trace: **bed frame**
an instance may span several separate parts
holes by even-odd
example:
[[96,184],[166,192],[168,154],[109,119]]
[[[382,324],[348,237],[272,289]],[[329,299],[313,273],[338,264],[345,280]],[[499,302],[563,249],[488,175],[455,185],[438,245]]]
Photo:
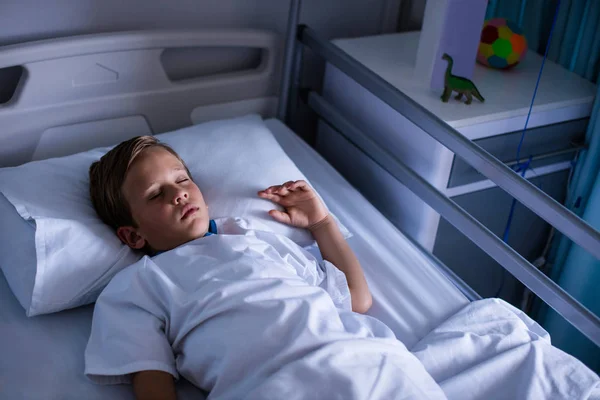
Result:
[[[413,192],[501,265],[528,288],[598,346],[600,346],[600,318],[590,311],[467,212],[362,132],[358,125],[340,113],[317,92],[301,87],[301,71],[304,46],[308,48],[354,80],[464,160],[474,168],[595,257],[600,260],[600,233],[584,221],[480,147],[462,135],[409,97],[348,55],[307,26],[298,24],[301,5],[301,0],[292,0],[289,15],[280,99],[288,99],[279,103],[277,117],[288,123],[292,120],[299,96],[323,120],[347,139],[361,151]],[[457,282],[459,288],[465,283]]]
[[[0,167],[12,166],[35,160],[74,153],[96,147],[110,145],[140,134],[157,134],[207,120],[258,112],[265,118],[275,116],[289,124],[300,100],[304,101],[319,116],[428,204],[591,340],[600,347],[600,319],[562,289],[474,218],[363,133],[358,125],[339,113],[316,92],[302,87],[300,79],[305,46],[319,55],[380,98],[580,246],[600,260],[600,234],[585,222],[398,90],[324,39],[309,27],[298,24],[301,0],[292,0],[284,48],[276,34],[253,30],[165,31],[115,33],[79,36],[4,47],[0,52],[0,68],[22,65],[23,75],[12,99],[0,107]],[[169,49],[212,51],[211,58],[219,55],[222,49],[250,48],[252,61],[238,59],[240,68],[224,73],[218,71],[180,80],[177,71],[166,67],[164,56]],[[478,294],[438,260],[441,271],[471,300],[478,299]]]

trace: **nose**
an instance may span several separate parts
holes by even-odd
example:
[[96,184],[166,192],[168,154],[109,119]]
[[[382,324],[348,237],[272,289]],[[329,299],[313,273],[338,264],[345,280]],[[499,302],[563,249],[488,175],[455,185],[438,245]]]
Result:
[[187,200],[189,196],[186,190],[185,190],[181,188],[174,188],[174,193],[173,202],[176,206]]

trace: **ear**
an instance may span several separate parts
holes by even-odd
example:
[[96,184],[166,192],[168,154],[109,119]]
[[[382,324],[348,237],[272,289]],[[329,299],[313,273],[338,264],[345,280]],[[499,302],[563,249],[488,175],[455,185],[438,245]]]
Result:
[[126,244],[130,247],[134,249],[142,249],[146,245],[146,241],[143,237],[139,235],[134,227],[130,226],[122,226],[117,229],[117,235],[122,242]]

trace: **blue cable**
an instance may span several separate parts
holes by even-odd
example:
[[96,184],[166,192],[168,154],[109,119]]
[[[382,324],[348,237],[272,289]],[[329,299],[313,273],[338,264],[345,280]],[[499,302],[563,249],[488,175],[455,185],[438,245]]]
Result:
[[516,159],[518,164],[520,164],[520,153],[531,114],[537,92],[549,50],[552,39],[553,34],[560,6],[560,0],[558,0],[550,32],[540,70],[539,71],[537,79],[536,84],[530,105],[528,113],[517,150],[517,155]]
[[[513,198],[506,226],[504,231],[502,240],[506,243],[508,243],[508,238],[511,224],[516,206],[516,200]],[[514,172],[521,172],[521,177],[525,177],[525,174],[528,169],[530,165],[532,160],[532,156],[530,155],[529,159],[521,166],[517,164]],[[506,270],[504,268],[502,271],[501,282],[499,287],[494,297],[498,297],[500,293],[503,288],[505,281]],[[541,181],[540,183],[540,190],[541,188]]]
[[[503,236],[503,241],[507,243],[510,230],[510,227],[514,212],[516,205],[516,201],[513,197],[513,199],[510,210],[508,219]],[[515,172],[521,172],[521,177],[525,177],[526,170],[528,170],[532,160],[532,156],[530,156],[528,160],[523,164],[518,166]]]
[[[530,162],[522,165],[520,161],[520,155],[530,117],[539,86],[540,81],[547,57],[551,42],[560,6],[560,0],[558,0],[557,5],[552,24],[541,67],[539,71],[534,91],[525,123],[517,149],[516,160],[517,173],[522,170],[523,178],[526,171],[529,166]],[[510,225],[512,221],[512,214],[509,214],[509,218],[505,230],[504,242],[507,242],[508,236],[508,232],[510,229]],[[516,201],[513,197],[513,203],[510,209],[513,209]]]
[[[521,164],[520,159],[520,154],[526,131],[530,118],[535,99],[549,50],[560,7],[560,0],[558,0],[554,16],[541,66],[538,75],[534,91],[525,123],[517,149],[516,159],[517,163],[515,166],[515,172],[521,172],[521,175],[524,179],[526,171],[529,169],[532,159],[532,155],[525,163]],[[503,241],[508,244],[508,240],[512,221],[516,204],[516,199],[513,198],[503,236]],[[502,279],[500,286],[495,296],[498,297],[504,285],[505,270],[503,270]]]

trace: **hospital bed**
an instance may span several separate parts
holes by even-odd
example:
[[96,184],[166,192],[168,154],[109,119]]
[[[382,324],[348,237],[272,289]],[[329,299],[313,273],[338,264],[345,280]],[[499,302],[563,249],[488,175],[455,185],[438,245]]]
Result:
[[[348,240],[363,265],[375,302],[369,313],[385,322],[409,349],[441,323],[480,297],[438,260],[397,229],[333,168],[287,126],[298,101],[305,101],[325,120],[361,148],[372,147],[379,158],[375,160],[459,228],[539,296],[596,343],[600,344],[600,320],[472,218],[365,136],[350,120],[338,113],[316,93],[301,88],[302,46],[307,46],[356,79],[526,205],[595,255],[600,255],[600,234],[424,110],[362,69],[307,27],[297,26],[300,3],[293,0],[285,46],[275,34],[259,31],[206,31],[132,32],[101,34],[21,44],[0,48],[0,67],[23,65],[25,70],[17,101],[0,109],[0,168],[70,154],[96,147],[110,145],[135,134],[156,134],[209,120],[253,113],[261,114],[280,145],[318,191],[332,211],[354,236]],[[0,275],[0,398],[80,399],[133,398],[130,386],[96,386],[84,377],[84,351],[90,332],[93,304],[28,319],[4,279]],[[225,48],[229,47],[258,49],[259,62],[251,68],[189,80],[173,79],[173,71],[165,71],[163,54],[170,48]],[[180,398],[199,398],[203,393],[182,379],[177,387]],[[27,247],[16,251],[33,251]]]

